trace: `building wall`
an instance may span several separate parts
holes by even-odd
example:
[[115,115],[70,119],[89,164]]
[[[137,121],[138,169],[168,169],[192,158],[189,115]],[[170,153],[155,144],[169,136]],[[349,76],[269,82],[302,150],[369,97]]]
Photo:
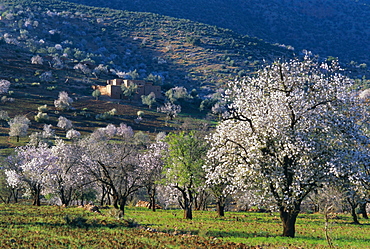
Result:
[[123,98],[121,86],[119,85],[107,85],[107,89],[108,95],[109,96],[114,99],[121,99]]
[[117,79],[113,79],[111,80],[107,80],[107,85],[105,86],[95,86],[94,89],[99,89],[102,95],[106,95],[114,99],[123,99],[122,91],[121,89],[121,85],[125,85],[127,87],[135,83],[138,87],[137,92],[138,92],[134,97],[133,99],[138,100],[140,100],[142,95],[148,95],[152,92],[155,94],[156,98],[162,98],[161,87],[159,86],[154,86],[152,83],[141,80],[137,80]]

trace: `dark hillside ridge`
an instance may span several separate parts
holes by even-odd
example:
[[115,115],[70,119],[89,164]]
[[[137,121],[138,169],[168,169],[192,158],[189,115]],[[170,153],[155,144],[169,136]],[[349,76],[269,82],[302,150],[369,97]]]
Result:
[[370,0],[364,0],[244,0],[164,0],[160,1],[154,0],[112,0],[108,1],[98,0],[70,0],[68,1],[89,5],[134,11],[141,11],[161,14],[179,18],[184,18],[217,26],[230,29],[239,33],[259,38],[272,43],[291,45],[298,51],[305,49],[324,57],[333,56],[338,57],[342,61],[349,62],[353,60],[359,63],[369,63],[370,42]]

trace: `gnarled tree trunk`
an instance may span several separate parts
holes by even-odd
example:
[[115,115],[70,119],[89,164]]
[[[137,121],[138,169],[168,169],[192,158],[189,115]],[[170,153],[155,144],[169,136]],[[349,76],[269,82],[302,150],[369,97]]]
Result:
[[148,186],[147,187],[147,192],[149,196],[149,207],[154,213],[156,210],[156,204],[155,199],[156,189],[154,185],[150,185]]
[[125,196],[121,196],[119,203],[120,203],[119,209],[120,209],[122,216],[124,216],[125,212],[125,208],[127,200],[127,197]]
[[347,198],[347,200],[351,207],[351,215],[353,219],[353,223],[356,224],[360,224],[360,223],[357,216],[356,211],[356,207],[357,209],[358,204],[355,200],[351,198]]
[[286,211],[284,207],[280,207],[279,209],[280,215],[283,225],[283,232],[282,236],[294,238],[295,236],[295,225],[297,217],[300,211],[301,210],[292,210]]
[[225,213],[225,202],[221,200],[217,200],[216,205],[216,209],[218,216],[223,217],[224,217]]
[[192,219],[192,209],[191,205],[187,205],[186,207],[185,205],[184,214],[184,218],[187,219]]
[[33,193],[33,205],[36,206],[41,206],[40,198],[41,192],[41,186],[38,184],[37,184],[33,186],[32,195]]

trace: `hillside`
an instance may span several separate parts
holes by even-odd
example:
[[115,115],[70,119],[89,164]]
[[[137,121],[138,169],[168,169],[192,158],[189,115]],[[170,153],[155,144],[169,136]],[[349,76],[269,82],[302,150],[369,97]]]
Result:
[[241,36],[231,31],[199,23],[148,13],[133,12],[94,8],[57,1],[4,1],[2,8],[2,18],[0,31],[3,35],[3,41],[9,44],[14,44],[42,57],[51,65],[60,69],[71,68],[77,63],[83,61],[89,61],[89,66],[97,66],[101,64],[106,67],[111,74],[108,78],[115,74],[124,77],[136,70],[138,78],[144,78],[151,74],[158,75],[169,85],[182,85],[193,88],[206,90],[233,78],[238,74],[243,74],[255,71],[264,61],[268,62],[279,57],[291,57],[294,52],[282,46],[272,45],[257,39],[246,36]]
[[370,2],[366,0],[329,0],[325,1],[319,0],[214,0],[165,0],[161,1],[151,0],[139,0],[135,1],[121,0],[104,1],[100,0],[68,0],[73,2],[133,11],[140,11],[151,12],[206,23],[233,30],[239,33],[260,38],[270,42],[291,45],[298,51],[306,49],[325,57],[330,56],[339,57],[340,60],[349,62],[353,60],[359,63],[369,63],[368,53],[370,49],[369,41],[370,37]]
[[[265,63],[271,62],[277,58],[290,58],[295,55],[293,51],[283,46],[273,45],[258,39],[240,35],[232,31],[200,23],[155,14],[106,9],[73,4],[61,1],[40,1],[19,0],[15,1],[3,1],[0,7],[0,78],[11,82],[8,95],[2,96],[1,110],[7,111],[11,118],[19,114],[26,115],[32,121],[30,132],[39,131],[43,126],[44,122],[35,122],[34,118],[40,106],[47,104],[49,119],[45,122],[53,125],[58,135],[65,136],[65,132],[57,127],[58,116],[64,116],[73,121],[76,130],[84,133],[93,131],[97,127],[103,127],[110,123],[118,125],[122,122],[132,126],[134,130],[152,133],[175,128],[180,122],[174,121],[173,126],[165,126],[165,115],[149,109],[138,102],[120,101],[103,98],[97,101],[92,96],[92,85],[105,85],[107,79],[119,78],[142,79],[154,78],[164,91],[176,86],[184,86],[189,91],[196,92],[196,99],[183,106],[182,114],[184,118],[196,115],[205,117],[206,112],[200,113],[198,108],[201,101],[212,96],[226,82],[236,77],[253,73]],[[53,107],[60,91],[66,91],[74,101],[72,111],[60,111]],[[117,109],[117,115],[110,120],[96,120],[95,116],[113,109]],[[138,110],[145,110],[145,120],[139,124],[134,122]],[[0,148],[4,148],[16,146],[9,140],[1,140]],[[5,122],[0,135],[7,139],[9,130]]]

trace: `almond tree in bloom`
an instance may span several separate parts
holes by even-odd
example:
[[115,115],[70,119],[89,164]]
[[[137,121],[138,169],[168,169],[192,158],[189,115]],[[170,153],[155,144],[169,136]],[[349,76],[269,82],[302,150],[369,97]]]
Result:
[[164,113],[166,114],[168,119],[173,120],[181,111],[181,106],[179,105],[172,104],[171,102],[167,102],[162,106],[157,108],[157,111],[160,112]]
[[133,137],[134,136],[134,132],[131,126],[127,126],[126,124],[122,123],[120,123],[120,125],[117,129],[117,135],[121,136],[125,139],[129,139]]
[[27,132],[29,127],[30,121],[26,116],[18,115],[17,115],[8,122],[8,123],[10,127],[9,136],[14,136],[17,138],[17,142],[19,142],[19,138],[27,135]]
[[[248,77],[229,83],[223,99],[228,105],[228,115],[219,124],[209,139],[212,148],[208,151],[208,158],[216,160],[217,164],[214,169],[208,171],[208,181],[217,182],[224,177],[239,189],[245,188],[259,191],[267,197],[273,198],[276,208],[278,208],[283,226],[283,236],[295,237],[295,223],[301,207],[302,202],[308,194],[344,170],[358,174],[356,159],[362,162],[366,155],[366,150],[357,150],[351,145],[358,144],[367,144],[368,138],[362,131],[359,120],[365,114],[359,111],[359,106],[355,94],[350,92],[351,81],[341,74],[336,62],[329,65],[320,63],[306,55],[304,61],[294,60],[283,62],[276,62],[259,71],[255,77]],[[346,167],[351,160],[353,168]],[[223,174],[224,170],[230,174]]]
[[86,174],[85,166],[91,163],[89,159],[84,154],[84,149],[80,147],[77,143],[65,143],[63,140],[59,139],[56,143],[51,149],[53,153],[57,159],[51,177],[48,178],[47,185],[49,189],[49,192],[56,194],[62,204],[69,205],[72,200],[79,191],[80,193],[83,186],[87,185],[87,182],[91,182],[87,173]]
[[10,82],[6,80],[2,79],[0,81],[0,94],[7,93],[9,89],[10,86]]
[[66,136],[67,139],[77,139],[81,137],[81,133],[76,130],[72,129],[71,129],[67,131]]
[[73,102],[72,98],[69,97],[67,92],[63,91],[61,92],[59,92],[59,98],[56,100],[54,102],[55,107],[61,110],[68,110],[70,109]]
[[106,139],[97,140],[93,132],[92,136],[80,141],[80,146],[85,148],[85,156],[92,162],[85,165],[85,170],[94,182],[101,184],[105,188],[109,190],[113,198],[113,206],[121,211],[122,215],[123,215],[128,198],[142,186],[143,174],[144,174],[139,159],[139,151],[136,145],[131,142],[133,141],[127,141],[120,143],[112,143],[109,137],[104,138]]
[[164,163],[164,152],[167,151],[168,147],[167,143],[162,140],[160,140],[150,145],[148,150],[144,152],[140,155],[140,161],[142,165],[144,174],[143,181],[142,185],[145,187],[150,199],[150,204],[149,208],[155,211],[155,199],[158,185],[158,181],[162,178],[162,174]]
[[61,115],[58,119],[57,127],[61,128],[65,130],[69,130],[73,128],[73,126],[72,121],[62,116]]
[[33,198],[33,205],[40,206],[40,197],[41,193],[47,189],[47,184],[48,180],[54,172],[55,167],[57,159],[54,155],[49,147],[45,144],[42,146],[37,147],[33,146],[28,146],[20,147],[16,148],[16,156],[9,157],[8,160],[13,167],[4,171],[6,175],[8,184],[12,187],[16,187],[21,186],[27,189],[27,193]]

